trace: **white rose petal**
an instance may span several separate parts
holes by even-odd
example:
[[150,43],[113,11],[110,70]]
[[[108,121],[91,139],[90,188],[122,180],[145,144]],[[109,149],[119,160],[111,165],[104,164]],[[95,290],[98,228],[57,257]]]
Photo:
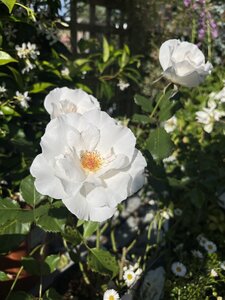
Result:
[[207,75],[211,73],[212,67],[210,62],[205,63],[205,59],[204,55],[199,48],[195,45],[191,43],[187,42],[181,42],[180,40],[172,39],[163,43],[160,48],[159,55],[159,60],[164,72],[163,73],[165,77],[174,83],[184,86],[189,87],[195,87],[202,83]]
[[50,115],[52,119],[61,115],[73,112],[76,112],[82,114],[90,110],[95,109],[101,109],[98,101],[96,98],[80,89],[70,89],[66,87],[61,88],[56,88],[49,93],[46,97],[44,101],[44,106],[47,111]]
[[103,221],[111,217],[116,211],[117,204],[124,200],[141,188],[144,183],[144,169],[146,165],[146,161],[140,152],[135,147],[136,140],[131,130],[118,124],[104,112],[96,109],[87,112],[82,115],[77,113],[71,113],[63,115],[52,120],[48,124],[44,135],[41,140],[42,153],[35,158],[30,169],[31,173],[35,178],[35,185],[37,190],[41,193],[57,199],[61,199],[68,209],[80,219],[96,221]]

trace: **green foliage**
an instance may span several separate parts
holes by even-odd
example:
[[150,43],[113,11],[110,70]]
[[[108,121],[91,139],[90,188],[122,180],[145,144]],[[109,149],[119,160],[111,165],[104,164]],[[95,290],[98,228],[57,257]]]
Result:
[[0,271],[0,281],[5,281],[9,280],[9,276],[5,273],[6,272]]
[[9,300],[33,300],[33,296],[26,293],[22,291],[17,291],[19,292],[15,292],[11,293],[11,294],[9,298]]
[[16,2],[16,0],[1,0],[8,8],[10,13],[11,13],[14,6]]
[[20,187],[20,191],[22,196],[26,203],[34,207],[40,202],[43,196],[39,193],[36,190],[34,184],[34,178],[30,175],[29,175],[21,181]]
[[103,38],[103,61],[104,63],[107,62],[110,56],[110,50],[108,42],[104,36]]
[[156,128],[150,132],[149,137],[146,142],[146,147],[147,149],[155,159],[160,160],[167,157],[172,153],[173,149],[173,142],[172,142],[169,134],[162,128]]
[[142,110],[146,112],[151,112],[153,109],[153,107],[150,99],[148,99],[145,97],[138,94],[137,93],[134,97],[134,100],[137,105],[141,106]]
[[9,55],[9,54],[3,51],[0,51],[0,66],[3,65],[13,62],[17,62],[17,60],[16,60]]
[[83,234],[83,238],[86,239],[92,235],[97,229],[99,227],[99,223],[97,222],[89,221],[85,221],[85,223],[83,225],[83,230],[84,228]]
[[89,251],[87,260],[88,264],[92,271],[94,271],[104,275],[108,275],[112,277],[114,277],[118,274],[119,270],[118,264],[114,256],[107,251],[100,249],[94,248],[90,248]]

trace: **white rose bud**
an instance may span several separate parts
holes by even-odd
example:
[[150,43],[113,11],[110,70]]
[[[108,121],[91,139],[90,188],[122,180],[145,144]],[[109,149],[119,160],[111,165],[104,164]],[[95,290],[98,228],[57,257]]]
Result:
[[166,78],[176,84],[188,87],[195,87],[202,83],[207,75],[211,73],[212,68],[212,64],[208,62],[205,64],[205,57],[201,50],[195,45],[191,43],[187,42],[181,42],[180,40],[172,39],[163,43],[160,48],[159,55],[159,60],[164,72],[163,73]]

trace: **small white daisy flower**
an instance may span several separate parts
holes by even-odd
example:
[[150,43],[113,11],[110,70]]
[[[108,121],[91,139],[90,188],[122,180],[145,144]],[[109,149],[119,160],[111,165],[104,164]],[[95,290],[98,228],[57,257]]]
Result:
[[220,268],[223,270],[225,270],[225,261],[224,261],[220,263]]
[[124,279],[127,286],[129,287],[135,283],[136,281],[136,276],[135,272],[130,269],[129,269],[125,271],[123,276],[123,280]]
[[182,277],[184,277],[186,274],[187,270],[186,268],[182,263],[178,262],[174,262],[171,267],[172,272],[177,276]]
[[204,247],[205,243],[209,241],[202,235],[204,234],[201,234],[196,237],[198,238],[196,238],[199,243],[200,246]]
[[210,273],[210,276],[215,277],[219,276],[218,275],[218,274],[213,268]]
[[103,296],[103,300],[119,300],[119,294],[113,289],[109,289],[111,290],[106,290],[106,291]]
[[122,80],[119,80],[119,83],[117,85],[121,91],[123,91],[129,87],[130,85],[130,84]]
[[29,107],[28,102],[30,99],[30,97],[28,97],[28,93],[27,91],[23,94],[18,91],[16,92],[16,96],[13,97],[20,102],[18,103],[22,106],[20,107],[27,108]]
[[217,247],[216,244],[211,241],[207,241],[204,245],[205,250],[210,254],[215,253],[217,251]]
[[203,255],[201,251],[197,250],[193,250],[191,251],[193,256],[200,259],[203,259]]
[[177,216],[182,216],[183,211],[179,208],[175,208],[174,211],[174,215]]

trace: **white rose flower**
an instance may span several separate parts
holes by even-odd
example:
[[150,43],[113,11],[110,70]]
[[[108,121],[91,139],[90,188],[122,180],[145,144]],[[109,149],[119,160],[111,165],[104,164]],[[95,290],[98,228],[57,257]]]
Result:
[[61,115],[73,112],[76,112],[82,114],[93,109],[101,109],[98,101],[96,98],[80,89],[70,89],[66,87],[62,88],[56,88],[49,93],[46,97],[44,101],[44,106],[47,111],[50,115],[52,119]]
[[119,125],[106,113],[96,109],[85,113],[83,115],[76,113],[70,113],[51,120],[47,126],[45,133],[41,140],[42,153],[35,158],[30,169],[32,175],[36,178],[35,183],[36,189],[41,193],[57,199],[61,199],[67,208],[80,219],[96,221],[103,221],[109,218],[115,213],[117,204],[124,200],[142,187],[144,183],[144,170],[146,162],[140,151],[135,148],[136,139],[130,129]]
[[172,39],[163,43],[160,48],[159,55],[159,60],[164,72],[163,73],[165,77],[174,83],[177,84],[188,87],[195,87],[204,81],[204,78],[212,71],[212,66],[210,62],[205,63],[205,59],[204,55],[199,48],[195,45],[191,43],[187,42],[181,42],[180,40]]

